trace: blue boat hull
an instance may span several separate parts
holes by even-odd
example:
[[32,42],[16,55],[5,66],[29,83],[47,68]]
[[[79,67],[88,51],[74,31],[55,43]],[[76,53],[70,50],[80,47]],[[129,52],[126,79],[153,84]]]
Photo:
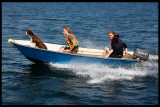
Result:
[[109,58],[107,59],[94,57],[78,55],[76,54],[72,54],[56,52],[46,50],[35,48],[30,47],[21,45],[14,43],[12,43],[25,57],[34,62],[38,63],[45,62],[49,62],[63,64],[67,64],[76,62],[80,62],[85,64],[89,64],[98,63],[106,64],[114,66],[129,65],[129,66],[134,64],[138,62],[137,60],[125,60],[114,58]]

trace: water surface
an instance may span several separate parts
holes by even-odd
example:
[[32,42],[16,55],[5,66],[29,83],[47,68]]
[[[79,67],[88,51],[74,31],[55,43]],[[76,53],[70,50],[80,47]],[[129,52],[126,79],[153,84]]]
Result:
[[[135,2],[131,3],[127,2],[82,2],[26,2],[2,2],[2,105],[157,105],[158,103],[158,27],[158,2]],[[25,31],[30,28],[34,31],[36,35],[40,37],[42,41],[52,43],[65,45],[65,37],[62,33],[64,26],[69,26],[79,42],[80,47],[103,49],[106,46],[110,48],[110,40],[107,34],[108,30],[113,30],[120,35],[122,41],[128,45],[128,50],[132,51],[137,48],[148,50],[150,52],[149,61],[143,62],[139,65],[127,68],[122,67],[114,68],[106,65],[96,64],[85,65],[81,62],[75,62],[72,64],[55,64],[51,63],[42,65],[33,63],[27,59],[15,48],[7,42],[10,38],[15,39],[30,40],[25,34]]]

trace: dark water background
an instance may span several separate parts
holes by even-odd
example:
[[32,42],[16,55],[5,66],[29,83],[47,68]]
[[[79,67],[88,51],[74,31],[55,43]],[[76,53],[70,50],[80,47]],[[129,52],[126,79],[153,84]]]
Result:
[[[2,2],[2,104],[5,105],[157,105],[158,103],[158,28],[158,2],[153,2],[102,2],[98,3],[94,2],[79,2],[75,3],[69,2],[42,2]],[[25,34],[25,31],[30,28],[40,37],[43,42],[55,43],[65,45],[65,37],[62,33],[63,27],[69,26],[78,40],[81,47],[104,49],[105,46],[110,47],[110,40],[107,34],[108,30],[113,30],[120,35],[121,39],[128,45],[128,50],[132,51],[136,48],[144,49],[150,51],[149,61],[140,63],[142,64],[127,68],[120,67],[114,68],[98,64],[84,65],[80,62],[76,62],[72,64],[65,65],[61,64],[35,64],[27,59],[15,48],[7,42],[10,38],[15,39],[30,40]]]

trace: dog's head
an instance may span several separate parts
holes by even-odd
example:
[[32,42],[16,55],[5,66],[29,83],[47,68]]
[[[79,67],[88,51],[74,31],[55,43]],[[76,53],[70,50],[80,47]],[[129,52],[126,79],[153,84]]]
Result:
[[34,35],[33,31],[31,30],[33,29],[29,29],[24,33],[27,35]]

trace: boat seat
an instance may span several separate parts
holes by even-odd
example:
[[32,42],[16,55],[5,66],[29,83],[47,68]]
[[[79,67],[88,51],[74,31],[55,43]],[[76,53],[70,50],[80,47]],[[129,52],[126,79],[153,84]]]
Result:
[[132,56],[130,55],[125,55],[127,54],[123,55],[122,59],[123,58],[126,59],[132,59]]

